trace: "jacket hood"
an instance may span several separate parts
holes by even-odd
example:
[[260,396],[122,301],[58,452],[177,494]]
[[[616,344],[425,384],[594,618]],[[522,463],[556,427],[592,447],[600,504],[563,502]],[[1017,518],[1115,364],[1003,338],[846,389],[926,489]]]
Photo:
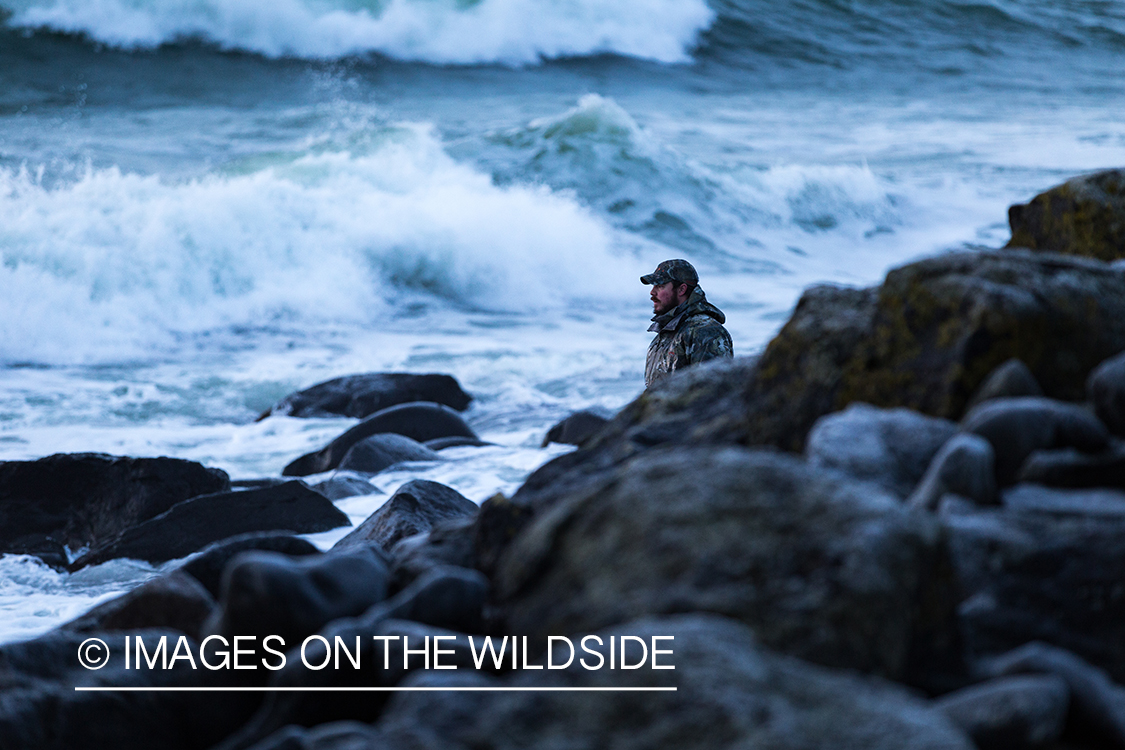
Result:
[[653,317],[653,322],[648,330],[654,332],[673,331],[677,330],[684,320],[695,315],[702,314],[712,317],[721,324],[725,323],[725,315],[720,309],[707,301],[704,291],[697,285],[687,300],[673,310]]

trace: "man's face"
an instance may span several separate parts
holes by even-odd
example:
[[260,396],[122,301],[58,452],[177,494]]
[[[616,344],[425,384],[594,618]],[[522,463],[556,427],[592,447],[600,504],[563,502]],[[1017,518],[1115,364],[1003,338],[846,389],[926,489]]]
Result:
[[681,301],[677,296],[675,282],[670,281],[663,284],[653,286],[651,290],[650,297],[653,303],[653,310],[655,315],[660,315],[675,308]]

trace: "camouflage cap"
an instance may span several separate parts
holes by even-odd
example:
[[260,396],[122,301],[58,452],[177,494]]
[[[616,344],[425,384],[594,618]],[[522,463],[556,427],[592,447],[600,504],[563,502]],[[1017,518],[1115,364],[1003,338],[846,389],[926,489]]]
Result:
[[671,259],[660,263],[653,273],[640,277],[641,283],[648,285],[660,285],[672,281],[694,285],[698,283],[698,275],[695,269],[688,261],[681,259]]

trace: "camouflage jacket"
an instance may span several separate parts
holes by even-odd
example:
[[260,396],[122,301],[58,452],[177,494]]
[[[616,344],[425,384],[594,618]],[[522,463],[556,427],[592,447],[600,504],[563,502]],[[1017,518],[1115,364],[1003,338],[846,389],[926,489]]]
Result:
[[646,389],[672,372],[690,365],[716,358],[733,356],[732,338],[723,326],[725,315],[715,306],[707,302],[703,291],[697,286],[686,301],[673,310],[653,318],[653,323],[648,330],[658,333],[648,348],[645,372]]

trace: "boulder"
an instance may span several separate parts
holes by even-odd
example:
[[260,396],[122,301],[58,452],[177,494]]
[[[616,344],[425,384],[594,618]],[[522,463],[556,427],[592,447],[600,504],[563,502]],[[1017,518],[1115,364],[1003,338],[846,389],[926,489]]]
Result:
[[1125,442],[1114,440],[1106,450],[1095,454],[1085,453],[1073,448],[1034,451],[1024,462],[1017,476],[1017,481],[1064,488],[1084,488],[1101,487],[1125,489]]
[[934,457],[924,475],[907,500],[909,505],[930,510],[936,510],[942,497],[951,493],[964,497],[980,505],[994,504],[996,500],[996,487],[994,461],[994,452],[990,443],[980,436],[970,433],[958,433],[945,443]]
[[490,582],[480,571],[454,566],[439,566],[428,571],[395,595],[367,611],[361,619],[372,624],[380,620],[408,620],[463,633],[484,633],[484,608],[490,592]]
[[1125,435],[1125,351],[1101,363],[1090,375],[1086,384],[1086,393],[1097,415],[1115,435]]
[[442,460],[437,452],[410,438],[392,433],[381,433],[363,439],[355,444],[345,453],[338,466],[339,469],[370,474],[375,474],[395,464],[406,461],[437,461]]
[[477,438],[473,438],[458,436],[436,438],[424,441],[422,444],[434,451],[440,451],[446,448],[471,446],[472,447],[482,447],[496,445],[493,443],[481,440]]
[[445,374],[367,373],[336,378],[289,395],[259,416],[258,421],[272,415],[285,415],[295,417],[313,417],[342,416],[362,419],[378,411],[400,404],[414,402],[429,402],[441,404],[459,411],[466,410],[472,398],[464,392],[455,378]]
[[907,409],[882,409],[863,403],[853,403],[845,410],[819,418],[809,433],[804,452],[811,465],[839,470],[858,479],[875,482],[901,497],[908,496],[922,477],[937,452],[958,430],[957,425],[949,420],[929,417]]
[[237,635],[255,636],[280,635],[288,648],[299,646],[302,640],[335,619],[359,615],[386,597],[389,572],[383,556],[370,547],[357,546],[343,552],[294,558],[274,552],[254,551],[239,553],[224,570],[219,607],[207,628],[208,632],[230,637]]
[[439,404],[418,402],[397,405],[374,413],[330,442],[324,449],[301,457],[287,465],[282,472],[284,476],[303,476],[324,472],[336,468],[349,449],[364,438],[381,433],[394,433],[422,442],[437,438],[454,436],[474,439],[478,437],[459,415],[448,407]]
[[1063,649],[1039,642],[1032,642],[985,662],[981,667],[983,673],[991,675],[1008,675],[1032,673],[1055,675],[1066,682],[1070,695],[1070,701],[1067,719],[1067,738],[1079,742],[1080,746],[1125,747],[1125,688],[1113,683],[1103,671],[1092,666],[1074,654]]
[[962,425],[965,430],[982,436],[990,442],[994,450],[997,480],[1001,486],[1008,485],[1014,481],[1023,462],[1036,450],[1066,447],[1073,447],[1085,452],[1096,452],[1108,447],[1108,432],[1098,419],[1082,406],[1036,397],[993,399],[981,404],[965,415]]
[[330,478],[312,485],[311,488],[329,499],[334,501],[350,497],[374,494],[384,494],[380,489],[362,477],[346,472],[342,474],[336,473]]
[[1042,396],[1043,392],[1030,369],[1021,359],[1011,358],[992,371],[972,396],[966,406],[967,410],[990,399],[1029,396]]
[[[973,745],[944,715],[900,687],[854,673],[837,672],[773,653],[756,642],[750,629],[739,623],[713,616],[694,614],[634,621],[599,633],[600,638],[670,636],[674,670],[585,670],[576,661],[564,670],[522,670],[501,680],[452,673],[411,676],[406,684],[413,687],[463,686],[513,688],[555,687],[571,689],[566,692],[412,692],[395,694],[375,728],[382,733],[380,748],[427,750],[608,747],[630,750],[653,748],[771,750],[815,750],[832,748],[970,750]],[[630,687],[676,689],[657,692],[608,692]],[[595,688],[601,692],[579,692],[573,688]]]
[[213,542],[239,534],[257,531],[282,530],[298,533],[314,533],[351,524],[347,516],[335,508],[329,500],[297,480],[276,487],[205,495],[181,502],[162,514],[127,529],[117,537],[83,555],[70,566],[71,570],[121,557],[160,562],[186,556]]
[[1049,488],[1033,484],[1020,484],[1004,490],[1002,494],[1002,503],[1005,507],[1016,511],[1052,514],[1094,516],[1125,518],[1125,491],[1099,488],[1089,489],[1063,489]]
[[546,447],[552,442],[579,446],[610,421],[605,415],[592,410],[581,410],[570,415],[550,428],[543,440],[541,447]]
[[448,565],[470,568],[476,567],[476,543],[477,515],[460,517],[437,522],[430,531],[403,538],[391,548],[392,589],[401,589],[425,573],[439,566]]
[[1108,261],[1125,257],[1125,170],[1107,170],[1073,178],[1034,197],[1029,203],[1013,205],[1008,209],[1012,236],[1007,247],[1049,251],[1090,257]]
[[[207,468],[195,462],[169,458],[132,458],[90,453],[54,455],[33,461],[0,461],[0,554],[40,554],[53,550],[61,551],[60,544],[76,549],[105,543],[129,527],[163,513],[177,503],[198,495],[230,490],[229,477],[221,470]],[[57,553],[43,557],[50,564],[66,566],[65,552],[59,560]],[[46,544],[48,537],[55,544]]]
[[355,721],[341,721],[323,724],[310,728],[306,728],[292,725],[284,727],[251,747],[250,750],[372,750],[379,747],[381,742],[380,735],[371,725]]
[[118,631],[151,628],[172,628],[199,640],[201,628],[214,609],[215,599],[203,585],[187,573],[177,570],[150,580],[122,595],[98,605],[79,617],[61,626],[61,629],[75,632]]
[[1001,677],[942,696],[935,704],[957,726],[966,732],[979,750],[1018,750],[1044,747],[1056,741],[1063,733],[1070,700],[1070,691],[1065,679],[1052,675]]
[[952,579],[943,565],[937,520],[871,485],[775,452],[703,446],[652,449],[592,479],[582,488],[536,514],[503,552],[495,576],[499,603],[503,606],[510,632],[543,638],[552,634],[586,632],[643,615],[688,611],[709,611],[742,620],[753,627],[765,645],[824,665],[851,668],[918,683],[939,679],[944,670],[956,671]]
[[416,534],[430,531],[437,522],[455,518],[474,516],[479,510],[478,506],[453,489],[439,483],[426,480],[413,480],[400,487],[391,498],[352,531],[337,542],[333,549],[343,549],[360,544],[375,544],[388,551],[401,539]]
[[958,611],[967,650],[974,658],[1007,652],[1027,642],[1040,640],[1072,651],[1121,680],[1125,677],[1125,559],[1120,552],[1125,546],[1125,516],[1076,513],[1048,513],[1010,508],[977,508],[972,506],[942,503],[946,511],[941,517],[963,600]]
[[285,532],[252,532],[235,536],[212,543],[201,550],[185,559],[179,569],[195,578],[216,600],[221,594],[221,581],[223,572],[228,562],[239,553],[251,550],[271,551],[294,557],[321,554],[316,546],[304,539]]

